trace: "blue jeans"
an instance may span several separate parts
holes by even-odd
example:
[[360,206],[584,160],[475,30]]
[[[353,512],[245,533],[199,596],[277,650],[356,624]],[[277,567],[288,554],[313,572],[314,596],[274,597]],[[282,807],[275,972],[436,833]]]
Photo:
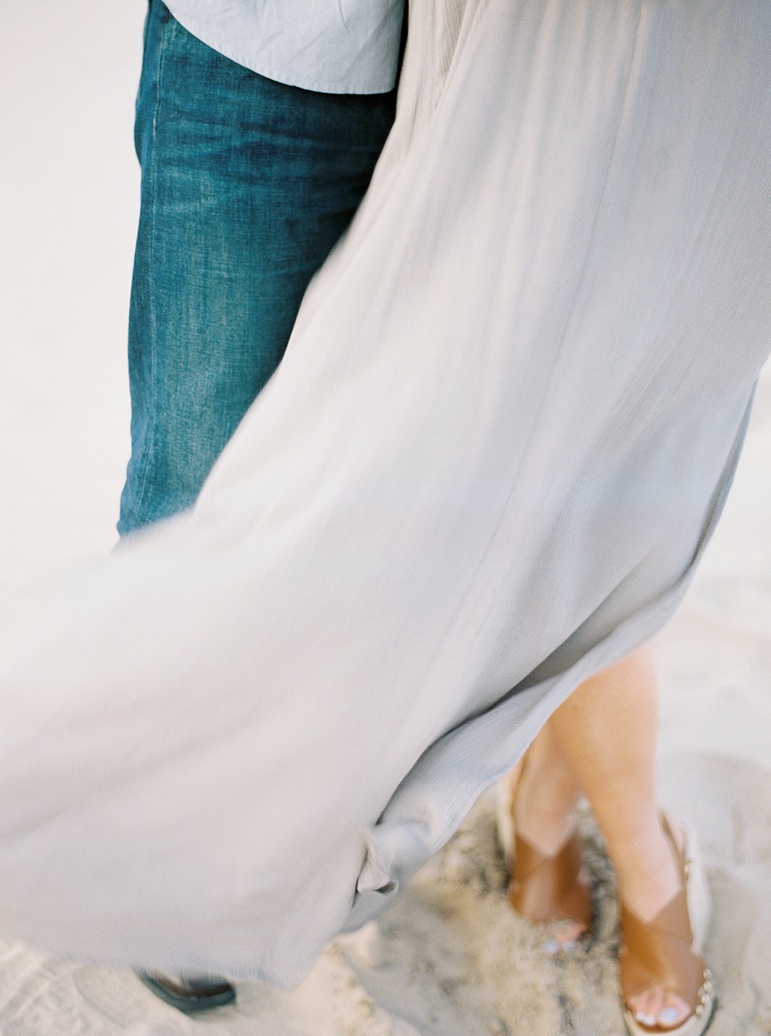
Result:
[[192,506],[206,476],[244,414],[281,360],[306,286],[352,218],[366,188],[393,119],[396,93],[366,96],[321,94],[279,84],[243,68],[197,40],[175,20],[161,0],[151,0],[146,28],[144,61],[137,103],[136,146],[142,170],[141,206],[129,320],[129,368],[132,408],[131,451],[118,528],[121,535]]

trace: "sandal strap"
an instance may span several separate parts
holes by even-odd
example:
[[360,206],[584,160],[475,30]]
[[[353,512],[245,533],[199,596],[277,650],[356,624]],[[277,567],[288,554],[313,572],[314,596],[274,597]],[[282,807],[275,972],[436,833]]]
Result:
[[655,986],[663,986],[681,998],[694,1010],[699,1003],[700,991],[705,979],[705,969],[703,956],[692,948],[693,939],[688,911],[687,891],[684,886],[651,922],[646,922],[622,905],[620,921],[622,947],[619,955],[622,991],[625,1002]]
[[580,842],[575,831],[555,854],[547,857],[520,834],[516,835],[513,873],[508,895],[512,906],[523,916],[536,923],[545,923],[564,920],[575,921],[588,929],[591,921],[591,898],[586,883],[580,879],[581,861]]

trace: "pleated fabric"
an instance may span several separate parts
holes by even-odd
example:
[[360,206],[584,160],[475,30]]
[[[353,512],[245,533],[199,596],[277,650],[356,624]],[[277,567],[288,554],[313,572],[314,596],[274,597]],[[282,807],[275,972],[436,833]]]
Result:
[[285,987],[299,981],[334,934],[374,916],[452,832],[480,791],[516,761],[548,716],[583,679],[647,639],[674,611],[717,519],[737,460],[755,379],[768,351],[771,328],[771,4],[761,0],[414,0],[396,126],[352,230],[311,285],[284,361],[217,464],[195,510],[130,541],[109,561],[80,574],[4,641],[0,657],[0,927],[6,936],[103,961],[257,977]]

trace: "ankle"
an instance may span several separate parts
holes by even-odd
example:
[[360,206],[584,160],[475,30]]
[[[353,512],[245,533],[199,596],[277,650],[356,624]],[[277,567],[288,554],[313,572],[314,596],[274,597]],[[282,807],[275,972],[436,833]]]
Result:
[[513,810],[516,831],[542,854],[548,856],[558,851],[575,829],[577,821],[576,812],[576,802],[572,800],[556,804],[552,802],[540,802],[535,799],[526,798],[522,802],[518,796]]
[[682,876],[670,842],[659,827],[654,837],[629,839],[625,844],[622,851],[611,852],[618,879],[620,896],[627,908],[644,921],[649,922],[666,906],[682,886]]
[[543,855],[550,856],[559,850],[576,826],[576,808],[581,793],[574,773],[546,726],[528,751],[518,772],[512,774],[516,779],[512,786],[512,813],[517,831]]

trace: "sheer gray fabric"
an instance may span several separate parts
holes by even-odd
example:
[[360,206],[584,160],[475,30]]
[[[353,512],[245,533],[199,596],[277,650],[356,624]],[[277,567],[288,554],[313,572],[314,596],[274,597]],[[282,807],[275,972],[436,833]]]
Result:
[[717,516],[734,468],[756,376],[768,350],[771,321],[769,171],[771,148],[771,6],[765,0],[416,0],[395,129],[354,227],[310,288],[284,362],[219,461],[194,512],[136,538],[108,562],[81,576],[4,643],[1,656],[0,913],[3,933],[92,958],[296,982],[335,933],[376,913],[452,831],[480,790],[515,761],[550,713],[582,679],[649,637],[675,608]]

